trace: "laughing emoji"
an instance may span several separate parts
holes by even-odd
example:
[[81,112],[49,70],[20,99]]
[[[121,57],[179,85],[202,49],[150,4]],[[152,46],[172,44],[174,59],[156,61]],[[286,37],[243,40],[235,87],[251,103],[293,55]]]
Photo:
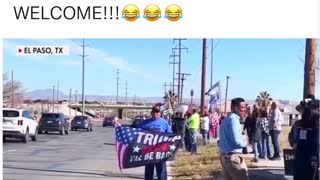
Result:
[[136,5],[130,4],[126,6],[125,6],[122,12],[122,16],[125,20],[130,21],[134,21],[139,18],[140,18],[140,12],[139,8]]
[[161,12],[160,8],[157,5],[151,4],[147,6],[144,10],[144,18],[145,18],[149,21],[155,21],[159,19],[160,17],[161,19]]
[[175,4],[172,4],[168,6],[165,11],[165,18],[166,18],[171,21],[177,21],[184,16],[182,16],[182,11],[181,7]]

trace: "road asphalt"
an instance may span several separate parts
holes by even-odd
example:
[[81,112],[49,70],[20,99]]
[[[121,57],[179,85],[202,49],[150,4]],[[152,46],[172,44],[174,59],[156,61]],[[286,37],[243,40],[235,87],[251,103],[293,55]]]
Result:
[[102,127],[102,122],[96,122],[92,132],[88,132],[84,130],[70,131],[70,135],[60,135],[57,133],[39,134],[37,142],[30,142],[26,144],[9,138],[3,145],[3,178],[6,180],[54,180],[58,179],[69,180],[89,180],[110,179],[114,180],[121,179],[126,180],[143,179],[144,167],[125,169],[121,174],[118,167],[114,141],[115,138],[114,133],[115,132],[113,127]]

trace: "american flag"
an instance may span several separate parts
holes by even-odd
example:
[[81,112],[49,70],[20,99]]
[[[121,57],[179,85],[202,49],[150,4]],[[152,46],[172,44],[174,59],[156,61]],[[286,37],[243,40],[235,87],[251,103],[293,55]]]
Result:
[[170,100],[167,100],[166,103],[161,106],[160,107],[160,111],[164,114],[162,115],[173,114],[173,110],[171,106]]
[[217,127],[219,123],[219,121],[221,117],[222,116],[218,113],[216,112],[212,112],[214,113],[211,113],[209,119],[210,117],[210,121],[213,127]]
[[136,139],[138,135],[138,130],[137,128],[125,127],[121,126],[123,127],[117,127],[116,130],[116,149],[118,160],[119,167],[120,169],[124,169],[124,160],[125,160],[129,157],[125,157],[129,154],[125,152],[128,151],[128,148],[132,141]]

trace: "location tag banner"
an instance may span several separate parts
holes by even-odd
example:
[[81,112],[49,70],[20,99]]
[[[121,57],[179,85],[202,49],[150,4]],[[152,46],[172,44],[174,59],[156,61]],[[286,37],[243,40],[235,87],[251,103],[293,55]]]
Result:
[[20,56],[20,55],[25,56],[63,56],[69,55],[69,47],[67,46],[18,46],[16,49],[16,54]]
[[143,130],[138,128],[124,127],[116,127],[116,146],[117,154],[118,158],[119,168],[122,169],[137,167],[152,163],[158,163],[166,161],[170,161],[174,159],[174,157],[177,152],[182,139],[181,140],[181,135],[177,134],[152,132]]

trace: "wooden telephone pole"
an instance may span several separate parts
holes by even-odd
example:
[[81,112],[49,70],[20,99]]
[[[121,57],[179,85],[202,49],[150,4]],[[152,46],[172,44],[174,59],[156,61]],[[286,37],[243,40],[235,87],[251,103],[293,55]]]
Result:
[[315,87],[316,77],[317,57],[317,39],[306,39],[305,61],[304,72],[304,86],[303,97],[306,98],[306,96],[310,94],[315,95]]
[[206,64],[207,48],[207,40],[205,37],[203,40],[203,44],[202,61],[202,71],[201,88],[201,113],[202,115],[205,111],[205,91],[206,75]]

